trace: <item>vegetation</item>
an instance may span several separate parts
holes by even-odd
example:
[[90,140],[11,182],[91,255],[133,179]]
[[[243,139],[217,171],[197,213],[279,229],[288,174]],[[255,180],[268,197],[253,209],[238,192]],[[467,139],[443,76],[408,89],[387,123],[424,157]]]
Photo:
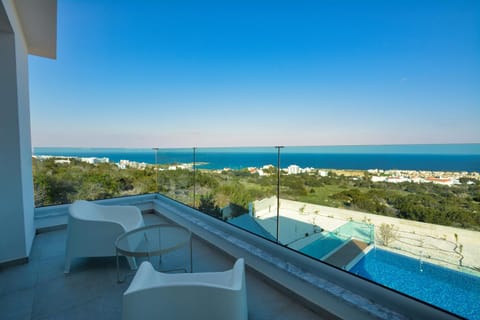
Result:
[[385,246],[388,246],[391,242],[397,238],[397,234],[394,230],[394,225],[392,224],[388,224],[382,223],[379,228],[379,235],[382,242]]
[[203,196],[203,194],[200,198],[200,205],[198,206],[198,210],[218,218],[222,218],[222,215],[221,210],[216,204],[214,198],[212,194],[210,194]]
[[[35,205],[40,206],[67,203],[69,203],[77,199],[85,199],[89,200],[106,198],[126,193],[126,194],[146,191],[147,188],[139,188],[135,189],[132,182],[138,180],[138,185],[141,185],[141,177],[135,176],[128,176],[115,167],[106,164],[92,165],[78,161],[72,160],[71,164],[59,164],[55,163],[54,159],[42,160],[33,159],[33,174],[35,194]],[[145,183],[154,187],[154,181],[148,178]],[[148,176],[148,171],[142,173]]]
[[[277,178],[274,174],[263,176],[251,174],[246,170],[218,171],[200,170],[196,171],[195,204],[193,200],[193,172],[187,169],[167,170],[158,170],[158,176],[153,165],[141,170],[133,168],[120,169],[114,164],[90,164],[74,160],[69,164],[55,163],[54,159],[43,160],[33,159],[33,170],[35,194],[35,205],[40,206],[69,203],[77,199],[91,200],[137,194],[159,192],[179,201],[196,207],[217,217],[221,216],[220,209],[230,205],[236,216],[248,210],[248,204],[253,201],[276,195]],[[429,184],[371,182],[368,173],[354,178],[332,173],[326,177],[305,173],[296,175],[282,174],[280,192],[281,198],[334,207],[344,208],[424,222],[480,230],[480,180],[471,185],[462,180],[460,185],[448,186]],[[274,167],[271,172],[277,172]],[[158,187],[156,183],[158,177]]]

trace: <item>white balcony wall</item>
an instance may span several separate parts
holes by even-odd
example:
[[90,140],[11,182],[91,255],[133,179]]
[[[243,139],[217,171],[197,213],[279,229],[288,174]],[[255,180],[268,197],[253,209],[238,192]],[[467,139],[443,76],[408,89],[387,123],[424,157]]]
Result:
[[0,127],[0,220],[0,262],[10,261],[28,257],[35,233],[34,220],[34,207],[32,173],[30,120],[29,103],[28,72],[28,53],[26,44],[16,11],[11,1],[3,1],[0,7],[0,102],[1,106]]
[[54,58],[56,54],[56,0],[0,0],[0,204],[0,263],[28,258],[35,233],[34,220],[34,197],[32,175],[32,155],[29,101],[28,54],[34,54]]

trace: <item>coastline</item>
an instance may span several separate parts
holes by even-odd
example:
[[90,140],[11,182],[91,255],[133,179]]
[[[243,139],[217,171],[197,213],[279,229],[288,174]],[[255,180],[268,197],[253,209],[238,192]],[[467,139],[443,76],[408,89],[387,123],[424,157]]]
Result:
[[[480,154],[475,152],[468,154],[463,152],[438,154],[434,153],[371,153],[365,152],[353,153],[309,152],[311,153],[286,151],[282,150],[281,159],[282,169],[292,165],[296,165],[306,168],[310,167],[317,168],[348,170],[368,170],[372,169],[385,170],[402,170],[464,172],[480,172]],[[189,149],[170,149],[160,152],[156,156],[153,150],[135,150],[130,152],[126,150],[111,152],[107,149],[79,149],[75,152],[68,152],[64,149],[35,151],[33,157],[90,158],[97,158],[108,159],[109,162],[118,163],[122,160],[139,163],[164,165],[176,163],[192,163],[194,159],[193,151]],[[205,150],[196,153],[195,160],[202,163],[202,169],[217,170],[227,168],[237,170],[252,167],[260,168],[268,164],[276,164],[278,159],[274,152],[251,152],[241,149],[233,149],[226,152],[209,152]]]

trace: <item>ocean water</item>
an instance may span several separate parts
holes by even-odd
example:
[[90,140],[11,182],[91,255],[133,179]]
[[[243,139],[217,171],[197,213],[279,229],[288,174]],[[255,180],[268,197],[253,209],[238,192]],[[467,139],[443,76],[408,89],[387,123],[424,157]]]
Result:
[[[450,144],[448,145],[402,145],[380,146],[339,146],[317,147],[286,147],[281,149],[280,167],[285,168],[293,164],[303,167],[309,167],[331,169],[355,169],[359,170],[376,169],[430,170],[437,171],[459,171],[480,172],[480,144]],[[197,148],[195,154],[196,162],[203,163],[198,167],[206,169],[221,169],[225,168],[238,169],[249,167],[260,167],[267,164],[277,165],[277,149],[273,147],[261,147],[257,148]],[[123,159],[138,162],[155,163],[155,153],[154,149],[88,148],[34,148],[34,155],[45,155],[87,157],[107,157],[112,162],[118,162]],[[186,149],[158,149],[157,154],[157,163],[163,164],[180,163],[192,163],[194,158],[192,148]]]

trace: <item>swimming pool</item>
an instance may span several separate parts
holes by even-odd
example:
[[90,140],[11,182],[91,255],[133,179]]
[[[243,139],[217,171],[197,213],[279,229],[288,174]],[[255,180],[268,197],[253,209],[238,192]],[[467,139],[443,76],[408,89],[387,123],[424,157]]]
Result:
[[330,232],[323,232],[324,237],[313,242],[305,247],[298,250],[303,253],[321,260],[325,256],[344,244],[349,239],[346,237],[342,237],[334,234]]
[[301,252],[318,259],[323,259],[326,255],[331,253],[353,238],[369,243],[373,242],[373,225],[350,221],[330,232],[326,231],[322,232],[323,237],[298,250]]
[[350,271],[350,272],[384,285],[464,317],[471,319],[480,319],[480,278],[469,274],[459,272],[397,254],[387,251],[379,249],[373,249],[356,264]]

